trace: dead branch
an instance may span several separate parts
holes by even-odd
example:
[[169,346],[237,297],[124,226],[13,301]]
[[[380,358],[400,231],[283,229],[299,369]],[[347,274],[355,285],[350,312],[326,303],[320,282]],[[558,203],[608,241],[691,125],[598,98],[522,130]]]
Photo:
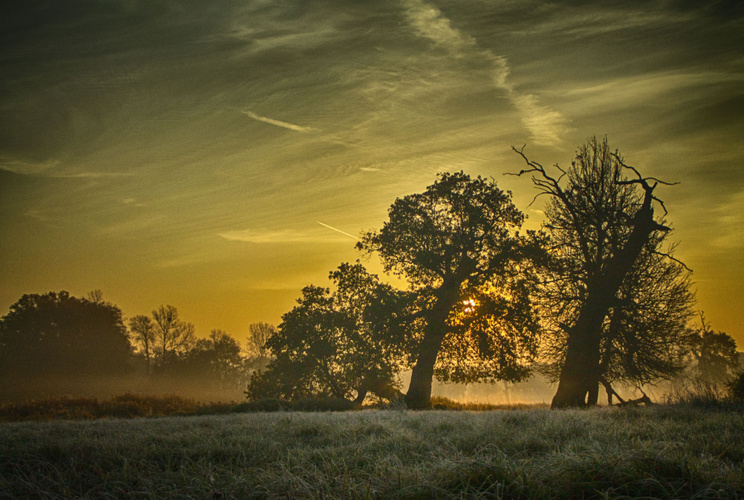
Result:
[[618,404],[618,406],[637,406],[641,405],[649,406],[654,404],[648,396],[641,389],[641,393],[644,395],[642,397],[635,399],[628,400],[622,403]]
[[690,268],[683,262],[670,254],[665,252],[653,251],[652,253],[669,259],[679,264],[685,269],[690,272],[694,271]]
[[[653,181],[660,184],[671,186],[679,184],[678,182],[671,183],[671,182],[664,181],[654,177],[643,177],[640,173],[635,167],[625,164],[623,160],[615,153],[611,153],[611,154],[621,166],[628,169],[633,171],[637,176],[638,178],[636,182],[640,181],[648,185],[648,181]],[[632,181],[625,181],[625,183],[632,183]]]
[[604,377],[600,377],[599,381],[604,387],[607,393],[608,397],[608,404],[612,405],[612,396],[616,397],[620,403],[620,405],[627,403],[614,389],[611,385]]

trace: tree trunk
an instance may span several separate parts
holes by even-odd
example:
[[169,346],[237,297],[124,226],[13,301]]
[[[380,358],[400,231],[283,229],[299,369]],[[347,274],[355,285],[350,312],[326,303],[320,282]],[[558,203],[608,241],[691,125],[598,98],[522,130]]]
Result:
[[365,399],[368,392],[367,389],[360,389],[358,392],[357,397],[354,399],[353,404],[356,407],[360,407]]
[[598,389],[598,378],[600,350],[600,335],[604,314],[601,308],[595,307],[588,301],[581,310],[577,322],[569,333],[566,357],[561,373],[558,388],[552,402],[551,408],[574,407],[588,405],[587,396]]
[[427,327],[427,332],[423,338],[420,352],[417,361],[412,370],[409,388],[405,397],[406,406],[410,409],[428,409],[432,406],[430,400],[432,387],[433,371],[436,360],[444,335],[437,333],[430,333]]
[[438,292],[438,297],[428,317],[423,339],[421,343],[418,358],[412,370],[411,379],[408,391],[405,397],[406,406],[410,409],[431,409],[431,393],[434,368],[441,345],[447,332],[447,319],[451,309],[457,299],[461,282],[447,284],[446,280]]
[[603,270],[588,284],[587,299],[581,308],[576,322],[569,332],[566,357],[560,376],[558,389],[552,401],[551,408],[578,407],[585,406],[592,401],[592,397],[586,397],[598,389],[600,375],[600,347],[602,327],[605,318],[627,273],[633,266],[652,233],[657,230],[668,230],[653,220],[652,195],[653,188],[644,183],[645,195],[643,204],[636,214],[633,221],[633,229],[624,247],[603,266]]

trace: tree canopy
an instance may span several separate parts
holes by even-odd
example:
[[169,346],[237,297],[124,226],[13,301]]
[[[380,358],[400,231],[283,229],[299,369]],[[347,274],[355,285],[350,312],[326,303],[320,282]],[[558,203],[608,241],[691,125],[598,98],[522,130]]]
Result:
[[265,342],[273,357],[266,370],[253,375],[247,393],[249,398],[280,397],[291,399],[313,396],[328,396],[361,402],[370,390],[385,398],[395,393],[397,367],[401,357],[400,352],[394,345],[383,341],[384,334],[379,330],[386,325],[376,322],[374,314],[369,314],[374,304],[399,300],[391,286],[380,283],[376,275],[369,274],[360,263],[352,264],[344,263],[328,277],[333,281],[333,289],[310,285],[304,288],[296,306],[282,317],[282,321],[274,335]]
[[0,319],[0,370],[4,376],[11,375],[21,377],[63,377],[79,375],[114,375],[126,372],[131,351],[120,309],[98,297],[95,301],[72,296],[65,291],[42,294],[26,294],[10,307],[10,312]]
[[558,390],[553,401],[553,407],[576,406],[596,403],[599,382],[607,384],[613,380],[628,381],[640,384],[669,376],[679,369],[686,329],[694,299],[687,268],[672,256],[673,248],[666,241],[671,229],[662,218],[655,216],[654,205],[665,207],[654,191],[662,182],[654,178],[642,176],[635,168],[627,166],[617,151],[612,152],[606,140],[591,138],[578,149],[575,159],[567,170],[555,165],[555,176],[538,163],[528,159],[521,150],[516,150],[529,166],[518,175],[530,173],[539,195],[547,195],[545,229],[550,237],[551,264],[547,268],[542,293],[547,329],[553,336],[549,339],[547,352],[560,369]]
[[[421,326],[413,351],[415,361],[406,400],[409,408],[427,408],[430,404],[432,378],[438,358],[440,363],[437,373],[444,378],[473,381],[506,377],[511,380],[519,380],[527,373],[526,366],[533,354],[534,341],[538,331],[526,284],[531,276],[528,272],[520,274],[517,269],[526,270],[526,258],[537,252],[535,242],[517,233],[526,216],[513,205],[510,193],[500,190],[494,181],[457,172],[440,174],[437,180],[423,192],[397,199],[389,210],[388,219],[380,230],[367,232],[358,244],[359,250],[380,255],[385,270],[406,279],[416,299]],[[468,319],[467,308],[490,313],[491,322],[475,315]],[[440,357],[443,346],[447,353]]]

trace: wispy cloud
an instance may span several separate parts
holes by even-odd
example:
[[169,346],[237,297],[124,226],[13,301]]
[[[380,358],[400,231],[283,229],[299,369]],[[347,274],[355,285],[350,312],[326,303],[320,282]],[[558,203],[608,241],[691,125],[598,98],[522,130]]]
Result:
[[570,130],[565,117],[559,112],[540,104],[537,97],[531,94],[525,95],[518,93],[508,79],[510,71],[507,58],[479,48],[474,38],[452,27],[450,21],[442,15],[441,11],[421,0],[405,0],[406,12],[409,22],[421,37],[429,39],[437,45],[449,51],[452,56],[457,58],[469,56],[479,57],[487,61],[492,67],[492,78],[494,86],[506,92],[513,104],[520,112],[522,122],[529,131],[533,142],[538,145],[556,146],[562,142],[561,136]]
[[737,193],[728,200],[715,209],[716,217],[719,227],[716,233],[718,233],[710,243],[714,247],[738,251],[744,248],[744,236],[739,229],[744,225],[744,193]]
[[14,173],[24,175],[43,175],[58,167],[60,163],[58,160],[52,160],[44,162],[30,162],[15,160],[2,159],[0,162],[0,169],[2,169]]
[[125,198],[121,200],[126,205],[137,207],[144,207],[145,205],[144,203],[140,202],[135,198]]
[[240,110],[242,113],[257,121],[263,122],[269,124],[302,133],[307,133],[315,131],[315,129],[311,127],[302,126],[278,120],[271,118],[258,115],[251,111]]
[[[348,238],[342,238],[335,236],[329,236],[328,233],[321,230],[314,231],[280,230],[263,230],[246,229],[242,230],[233,230],[219,233],[220,237],[229,241],[257,244],[273,244],[322,243],[337,242],[342,241],[347,242]],[[334,231],[347,237],[358,239],[356,236],[320,222],[316,223]]]
[[127,177],[132,177],[135,175],[132,173],[114,172],[79,172],[77,173],[71,173],[67,174],[63,173],[50,175],[52,177],[56,178],[77,179],[100,179],[104,178]]
[[263,231],[248,229],[243,230],[235,230],[219,233],[219,236],[229,241],[234,241],[238,242],[262,244],[291,243],[305,242],[308,241],[308,236],[299,232],[289,230],[273,231]]

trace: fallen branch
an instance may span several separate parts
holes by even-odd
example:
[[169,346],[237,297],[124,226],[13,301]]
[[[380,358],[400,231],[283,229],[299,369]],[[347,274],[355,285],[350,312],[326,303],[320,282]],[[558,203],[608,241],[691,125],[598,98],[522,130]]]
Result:
[[618,406],[637,406],[642,404],[648,406],[654,404],[648,396],[641,390],[641,393],[644,395],[641,397],[636,399],[628,400],[622,403],[619,403]]

